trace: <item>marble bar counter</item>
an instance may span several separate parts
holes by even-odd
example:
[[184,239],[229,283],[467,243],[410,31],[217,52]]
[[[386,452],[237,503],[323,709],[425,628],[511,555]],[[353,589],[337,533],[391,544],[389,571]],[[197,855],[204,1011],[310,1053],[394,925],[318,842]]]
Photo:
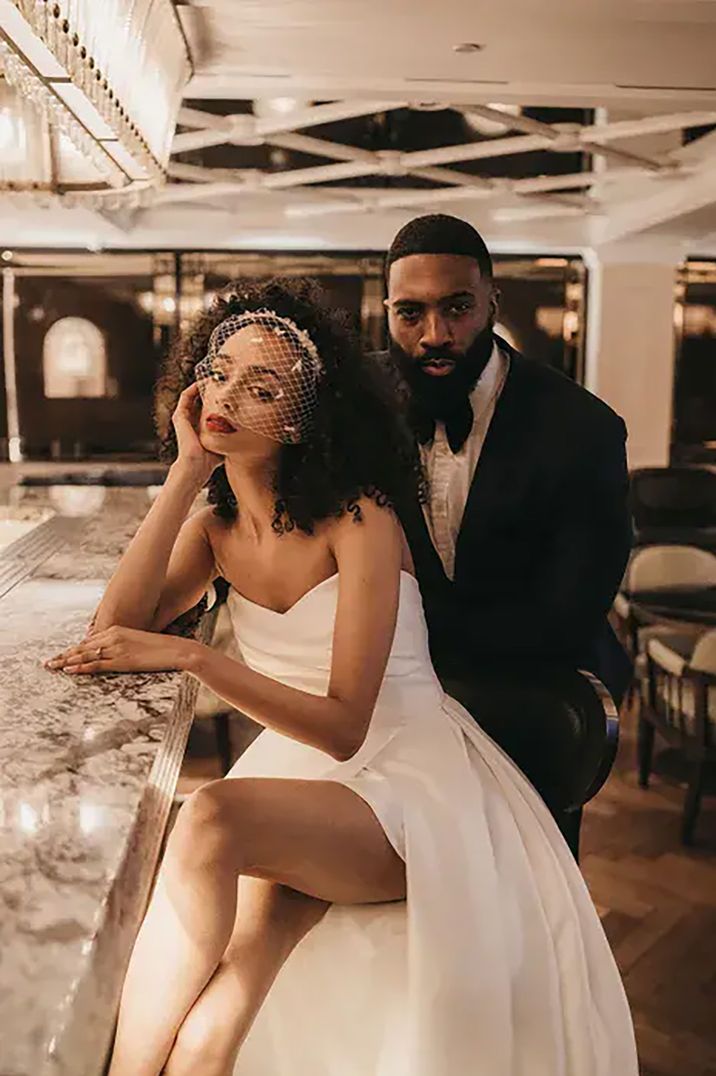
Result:
[[[198,681],[180,672],[75,677],[43,669],[42,660],[81,638],[118,560],[148,509],[157,488],[0,487],[0,516],[15,537],[0,552],[0,673],[0,1076],[101,1076],[111,1041],[125,968],[153,879],[192,717]],[[202,639],[211,627],[204,617]]]

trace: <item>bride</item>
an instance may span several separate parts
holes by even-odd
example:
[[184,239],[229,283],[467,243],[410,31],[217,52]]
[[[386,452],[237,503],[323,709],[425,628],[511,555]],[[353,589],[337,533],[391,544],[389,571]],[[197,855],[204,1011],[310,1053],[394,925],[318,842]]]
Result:
[[[419,588],[393,504],[420,493],[421,479],[411,442],[347,330],[308,282],[239,283],[200,320],[163,378],[163,389],[181,393],[165,441],[173,459],[165,484],[113,574],[88,635],[47,664],[74,674],[182,669],[266,728],[225,778],[196,791],[179,812],[124,982],[110,1076],[618,1076],[637,1076],[637,1062],[628,1004],[608,943],[579,871],[547,809],[525,777],[455,701],[445,695],[431,665]],[[195,641],[161,632],[195,604],[219,574],[230,584],[227,602],[242,659],[238,661]],[[207,481],[209,506],[186,516]]]

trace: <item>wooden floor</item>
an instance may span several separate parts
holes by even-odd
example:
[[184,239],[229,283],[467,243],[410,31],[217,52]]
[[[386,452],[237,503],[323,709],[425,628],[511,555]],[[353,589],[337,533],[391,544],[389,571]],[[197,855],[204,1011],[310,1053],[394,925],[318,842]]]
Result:
[[[716,1076],[716,795],[705,798],[697,831],[698,847],[687,850],[679,844],[679,826],[684,792],[673,754],[666,752],[656,755],[656,770],[649,790],[640,790],[635,777],[635,714],[623,715],[619,755],[610,779],[585,813],[582,835],[582,868],[623,975],[636,1026],[641,1064],[641,1076]],[[185,763],[179,790],[187,792],[220,773],[216,759],[210,753],[213,745],[210,721],[203,721],[194,738],[194,746]]]
[[648,791],[638,788],[635,765],[635,714],[623,715],[620,748],[615,768],[603,790],[585,812],[581,865],[623,976],[635,1022],[643,1076],[716,1076],[716,796],[705,797],[697,829],[697,846],[688,850],[679,843],[679,827],[684,795],[676,756],[670,751],[660,752]]

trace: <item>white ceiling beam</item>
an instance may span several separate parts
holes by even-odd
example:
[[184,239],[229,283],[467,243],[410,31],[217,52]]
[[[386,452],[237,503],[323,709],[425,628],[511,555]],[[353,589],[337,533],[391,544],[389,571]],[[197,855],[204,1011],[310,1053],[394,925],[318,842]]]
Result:
[[140,212],[140,208],[136,206],[125,206],[120,209],[111,211],[101,207],[95,210],[95,213],[105,221],[124,238],[131,233],[135,226]]
[[261,118],[246,114],[234,114],[224,118],[221,125],[196,131],[184,132],[175,135],[172,147],[172,154],[226,143],[240,145],[253,139],[266,140],[270,135],[294,131],[296,129],[334,122],[403,107],[403,103],[368,100],[363,101],[352,99],[298,109],[281,116]]
[[697,164],[702,161],[716,157],[716,131],[712,131],[673,151],[670,155],[672,159],[684,164]]
[[207,183],[228,181],[245,183],[253,181],[258,173],[258,169],[235,169],[211,168],[178,162],[170,161],[167,170],[169,177],[176,180],[198,183]]
[[620,240],[712,204],[715,199],[716,185],[713,169],[705,168],[689,176],[666,181],[662,190],[648,194],[635,194],[628,201],[609,207],[608,218],[595,230],[594,241],[599,244]]
[[502,124],[506,130],[516,130],[524,133],[542,135],[550,139],[555,139],[559,137],[559,132],[551,125],[522,114],[515,115],[494,107],[479,105],[474,105],[458,109],[468,118],[472,115]]
[[285,207],[286,217],[305,217],[320,216],[341,213],[362,213],[404,207],[428,205],[438,202],[443,203],[472,199],[489,198],[493,191],[485,189],[451,187],[435,189],[404,189],[380,193],[374,196],[361,192],[354,202],[328,202],[290,206]]
[[216,169],[176,162],[170,160],[166,170],[169,178],[180,181],[200,183],[209,183],[217,181]]
[[609,122],[605,124],[596,124],[582,128],[583,137],[588,138],[595,137],[601,142],[661,133],[668,133],[675,130],[706,126],[716,123],[716,110],[709,111],[685,112],[648,116],[636,119]]
[[[608,139],[616,140],[638,134],[653,133],[653,117],[648,117],[642,122],[642,128],[636,132],[634,121],[624,126],[617,122],[610,125],[573,126],[574,134],[585,150],[609,158],[641,166],[651,170],[662,170],[666,162],[602,144]],[[550,142],[558,141],[569,129],[568,125],[551,125],[520,114],[516,116],[494,107],[474,106],[462,111],[468,119],[471,114],[503,124],[505,128],[545,137]],[[676,117],[657,117],[659,131],[681,129],[685,126],[682,114]],[[699,115],[696,122],[686,120],[693,126],[700,126],[704,115]],[[549,149],[549,142],[544,148]]]
[[490,215],[496,221],[502,223],[520,222],[529,220],[565,217],[583,217],[587,211],[582,207],[565,205],[558,201],[554,204],[551,200],[541,199],[535,205],[500,207],[493,210]]
[[584,147],[587,152],[623,163],[630,164],[651,171],[660,172],[676,167],[676,164],[665,157],[661,159],[646,156],[608,145],[601,145],[596,142],[584,142]]
[[[542,134],[520,135],[405,154],[404,158],[413,165],[445,164],[468,160],[487,159],[546,149],[555,152],[572,152],[582,150],[595,153],[612,153],[612,147],[605,147],[603,143],[653,132],[655,126],[646,122],[654,118],[647,118],[643,121],[616,122],[612,124],[582,126],[574,125],[547,125],[550,129],[549,135]],[[691,120],[684,121],[684,116],[670,117],[668,124],[664,123],[659,126],[660,131],[682,129],[686,126],[702,126],[702,119],[709,114],[703,113],[698,115],[698,122]],[[668,168],[670,162],[632,155],[647,168]]]
[[[547,149],[558,152],[583,151],[638,165],[653,171],[674,167],[669,161],[632,153],[603,143],[644,134],[702,125],[712,119],[716,122],[715,113],[681,114],[586,126],[542,123],[526,117],[510,117],[518,127],[529,128],[533,133],[398,155],[392,154],[397,172],[470,160],[488,159]],[[311,107],[277,122],[273,119],[256,121],[255,117],[239,116],[229,117],[229,127],[223,125],[221,130],[196,131],[175,136],[173,152],[222,142],[275,141],[276,134],[293,142],[293,147],[333,155],[332,142],[298,134],[284,128],[301,126],[307,116],[331,109],[334,118],[338,109],[344,116],[349,103],[337,102],[331,105]],[[366,171],[344,171],[335,166],[319,166],[312,177],[276,182],[277,186],[291,186],[306,182],[323,182],[338,178],[349,178],[371,174],[370,163],[378,155],[355,148],[340,147],[337,156],[344,161],[364,163]],[[496,108],[477,108],[480,115],[508,123],[506,114]],[[231,134],[231,125],[242,121],[243,131]],[[335,167],[334,172],[320,170]]]
[[452,79],[415,79],[366,77],[363,81],[353,76],[341,77],[331,74],[264,75],[260,77],[227,68],[197,73],[189,82],[184,94],[185,99],[251,99],[267,96],[291,96],[314,99],[375,97],[377,92],[387,103],[386,108],[402,107],[395,101],[438,101],[467,107],[494,102],[542,107],[624,107],[647,110],[652,109],[713,110],[713,88],[707,85],[702,88],[620,86],[612,83],[589,83],[499,80],[476,83],[470,80]]
[[[407,167],[430,165],[439,165],[463,161],[494,158],[541,150],[548,150],[556,152],[572,152],[581,150],[598,154],[603,152],[612,155],[611,148],[602,147],[593,142],[583,138],[581,132],[560,132],[557,139],[550,138],[540,135],[520,135],[492,140],[437,148],[429,150],[403,154],[403,164]],[[658,168],[671,168],[669,161],[663,163],[643,157],[639,160],[643,167]],[[630,155],[632,163],[639,158]]]
[[[182,109],[179,121],[196,129],[176,137],[175,148],[230,142],[236,144],[273,144],[292,151],[332,158],[329,162],[313,167],[272,172],[231,169],[201,169],[172,162],[172,177],[189,182],[171,185],[157,196],[158,201],[194,201],[260,192],[312,192],[313,204],[286,206],[288,216],[353,213],[509,195],[532,199],[555,192],[552,198],[540,197],[536,206],[514,208],[514,214],[565,213],[590,213],[596,203],[574,204],[561,192],[586,190],[596,183],[607,188],[624,181],[642,180],[636,197],[612,204],[609,219],[599,222],[607,242],[714,200],[701,174],[684,174],[716,151],[716,137],[707,136],[683,149],[661,158],[638,153],[612,143],[632,138],[716,123],[716,111],[682,112],[583,126],[575,124],[546,124],[522,115],[514,116],[486,104],[466,109],[520,134],[417,152],[372,151],[302,134],[295,129],[404,106],[402,102],[350,100],[323,106],[310,106],[287,115],[262,119],[246,115],[216,117],[195,109]],[[448,166],[462,161],[487,160],[537,150],[559,152],[584,151],[615,160],[619,165],[608,170],[535,177],[514,181],[470,175]],[[451,186],[432,190],[395,189],[383,190],[341,188],[338,192],[310,186],[373,175],[414,175]],[[667,175],[677,173],[670,182],[652,179],[654,173]]]
[[[230,169],[225,175],[212,181],[202,181],[178,182],[166,185],[157,192],[155,198],[145,200],[144,205],[150,208],[152,204],[168,204],[186,202],[194,203],[217,198],[245,196],[270,196],[274,193],[262,187],[259,174],[255,172],[243,177],[241,172],[236,169],[234,180]],[[340,188],[330,190],[330,197],[338,202],[342,199],[349,202],[356,198],[360,188]],[[327,193],[325,188],[307,186],[299,189],[302,197],[312,201],[324,200]]]
[[232,116],[226,118],[231,122],[222,124],[219,128],[208,128],[176,133],[173,139],[171,153],[174,154],[208,148],[212,146],[227,144],[241,145],[262,144],[264,139],[257,139],[255,133],[255,126],[251,123],[252,117],[244,116]]
[[407,174],[437,183],[446,183],[457,186],[470,187],[494,187],[494,181],[489,178],[443,167],[410,168]]
[[231,126],[232,116],[226,116],[184,106],[179,109],[176,122],[180,125],[192,128],[209,130],[210,129],[222,130]]
[[[157,194],[158,202],[198,200],[219,194],[300,189],[308,185],[375,175],[418,175],[431,181],[449,183],[454,188],[435,192],[448,201],[485,193],[508,190],[520,194],[586,189],[594,183],[612,183],[645,176],[642,167],[612,168],[608,172],[592,171],[509,180],[502,178],[489,179],[443,168],[417,168],[412,165],[413,158],[422,154],[397,154],[395,159],[348,161],[274,173],[264,173],[259,170],[203,169],[174,162],[170,166],[170,174],[177,179],[186,179],[188,183],[170,185]],[[434,192],[403,189],[390,191],[390,198],[419,202],[422,195]],[[373,200],[372,194],[367,191],[359,193],[366,199]],[[330,198],[332,194],[323,188],[324,196]],[[338,211],[340,206],[329,211]]]
[[612,205],[607,220],[598,225],[596,241],[603,243],[625,238],[712,204],[716,201],[716,131],[712,131],[691,143],[672,152],[669,157],[681,170],[674,178],[659,180],[656,187],[653,178],[648,187],[643,183],[631,191],[629,197]]
[[595,170],[559,175],[531,177],[510,182],[510,189],[517,193],[530,193],[534,192],[543,193],[548,191],[585,189],[597,182],[614,182],[629,178],[640,177],[644,175],[643,170],[636,168],[614,168],[607,172],[603,172]]
[[471,176],[449,170],[414,168],[411,163],[412,154],[403,154],[391,151],[379,151],[370,156],[368,160],[353,160],[273,173],[263,173],[260,180],[262,188],[274,190],[292,188],[310,184],[365,177],[373,175],[397,176],[411,174],[420,174],[434,182],[458,183],[462,186],[477,187],[491,186],[479,176]]
[[469,160],[490,159],[543,149],[548,145],[548,140],[539,135],[518,135],[493,140],[439,147],[432,149],[407,153],[403,155],[406,164],[415,167],[421,167],[455,163]]
[[347,119],[376,114],[405,107],[403,101],[363,100],[352,98],[334,101],[322,105],[308,106],[280,116],[259,119],[256,126],[257,134],[265,137],[273,134],[287,132],[300,128],[336,122]]
[[264,142],[271,145],[301,153],[332,158],[345,161],[365,161],[374,160],[374,155],[372,151],[349,145],[292,132],[267,135]]
[[266,172],[262,177],[261,185],[265,188],[275,190],[291,188],[308,184],[355,178],[361,178],[379,173],[379,166],[373,161],[368,162],[356,161],[347,161],[336,163],[289,170],[270,174]]
[[[491,186],[490,180],[483,177],[469,174],[446,168],[418,168],[406,167],[404,163],[404,155],[397,151],[371,151],[360,148],[297,134],[272,135],[266,140],[274,145],[300,152],[321,154],[347,162],[363,163],[370,166],[370,170],[365,173],[407,175],[411,175],[426,179],[432,182],[476,187]],[[347,178],[337,173],[333,178]]]
[[[322,203],[287,206],[284,214],[290,218],[306,218],[327,215],[365,213],[402,208],[428,206],[472,199],[485,200],[497,192],[486,190],[469,190],[454,188],[428,190],[406,190],[392,192],[368,199],[363,198],[349,203]],[[597,209],[597,205],[570,203],[559,197],[538,198],[530,194],[528,207],[514,207],[515,218],[520,214],[529,219],[545,216],[578,216]],[[490,210],[493,216],[499,210]],[[509,191],[499,191],[501,196]]]
[[[533,196],[559,190],[587,188],[598,178],[602,179],[602,173],[585,172],[570,175],[537,177],[523,180],[493,179],[489,185],[481,188],[467,187],[455,187],[432,190],[393,190],[388,192],[364,190],[354,190],[355,202],[340,203],[330,200],[331,195],[326,191],[326,201],[308,205],[288,205],[284,211],[288,217],[318,216],[331,214],[364,212],[441,202],[449,202],[515,195]],[[611,174],[612,178],[623,177],[627,170],[614,169]],[[539,204],[550,205],[563,200],[559,197],[544,200]],[[570,205],[566,208],[585,211],[584,207]],[[641,174],[639,170],[629,169],[629,174]]]
[[[278,189],[306,185],[306,172],[310,181],[315,169],[300,170],[296,169],[281,173],[265,173],[258,169],[229,169],[209,168],[177,162],[169,162],[168,173],[171,179],[203,184],[219,182],[238,182],[244,185],[250,183],[252,188]],[[486,178],[443,168],[415,169],[405,173],[437,183],[468,187],[493,187],[493,182]],[[363,166],[347,170],[351,175],[345,172],[337,176],[334,171],[329,178],[353,178],[357,175],[362,175],[364,171]],[[365,174],[384,174],[387,169],[381,162],[372,161],[370,168]],[[276,182],[275,175],[287,177],[283,182]],[[325,189],[317,187],[315,193],[325,193]],[[324,169],[332,166],[320,166]]]
[[193,182],[169,184],[155,192],[154,196],[149,204],[163,205],[175,202],[195,202],[218,197],[224,197],[248,193],[256,193],[257,187],[251,183],[232,181],[199,183]]

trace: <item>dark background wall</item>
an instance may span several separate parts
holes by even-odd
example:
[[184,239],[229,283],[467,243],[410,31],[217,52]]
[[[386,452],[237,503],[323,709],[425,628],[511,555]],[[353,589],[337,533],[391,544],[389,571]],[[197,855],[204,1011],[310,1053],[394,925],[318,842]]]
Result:
[[[16,273],[14,329],[19,419],[24,458],[81,459],[111,457],[156,459],[156,436],[153,424],[153,393],[160,362],[187,313],[186,299],[193,300],[192,311],[238,276],[260,277],[288,273],[314,276],[324,288],[331,303],[348,311],[367,348],[386,346],[382,254],[244,254],[160,253],[146,256],[148,273],[122,267],[122,255],[102,252],[101,273],[91,274],[92,255],[61,272],[48,251],[41,268]],[[568,281],[583,276],[580,260],[497,257],[494,264],[502,297],[499,319],[529,356],[578,377],[580,342],[564,340],[558,327],[567,302]],[[105,397],[47,398],[44,393],[43,344],[50,326],[64,317],[83,317],[98,327],[105,338],[110,395]],[[7,429],[4,386],[0,382],[0,457],[7,458]],[[554,316],[550,333],[539,326],[537,318],[540,307],[551,308]],[[118,266],[117,275],[112,275],[113,262]],[[548,269],[542,262],[558,262]],[[145,300],[153,298],[153,311]]]
[[684,270],[684,285],[682,306],[683,328],[676,358],[674,388],[674,405],[672,435],[672,458],[674,462],[703,462],[716,463],[716,260],[709,269],[708,263],[700,262],[693,268],[687,263]]
[[[60,441],[62,456],[72,455],[75,443],[82,446],[81,454],[151,451],[154,434],[151,409],[152,389],[157,374],[159,351],[154,342],[152,317],[143,311],[137,299],[139,293],[151,287],[151,280],[22,277],[16,280],[18,303],[15,316],[15,345],[19,417],[26,455],[31,458],[42,458],[50,453],[52,441]],[[46,333],[57,320],[69,316],[85,318],[100,328],[105,340],[108,378],[116,381],[116,395],[102,398],[46,398],[44,394],[43,365],[43,344]]]

